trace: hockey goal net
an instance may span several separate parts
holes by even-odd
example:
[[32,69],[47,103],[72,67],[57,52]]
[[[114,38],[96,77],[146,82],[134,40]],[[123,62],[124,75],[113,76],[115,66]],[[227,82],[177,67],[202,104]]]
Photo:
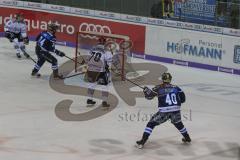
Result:
[[114,73],[121,77],[121,80],[124,80],[127,71],[126,64],[126,63],[131,56],[131,49],[133,46],[133,44],[129,36],[123,35],[105,33],[81,31],[77,33],[76,42],[75,64],[75,72],[77,72],[81,62],[82,62],[82,56],[85,55],[89,55],[90,49],[98,44],[100,39],[102,38],[106,40],[106,42],[104,46],[105,50],[111,51],[113,55],[113,60],[112,64],[114,64]]

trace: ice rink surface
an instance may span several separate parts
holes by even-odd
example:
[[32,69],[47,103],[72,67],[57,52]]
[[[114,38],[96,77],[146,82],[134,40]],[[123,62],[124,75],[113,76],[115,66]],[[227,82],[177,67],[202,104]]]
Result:
[[[185,145],[181,143],[181,136],[171,123],[169,122],[155,128],[149,140],[142,151],[134,147],[135,141],[140,139],[146,124],[152,114],[157,111],[157,99],[149,101],[143,98],[138,98],[136,106],[128,106],[123,100],[119,98],[119,104],[114,110],[100,117],[87,121],[64,121],[58,118],[55,113],[55,107],[57,103],[64,99],[72,99],[73,103],[71,107],[71,111],[77,113],[85,112],[92,109],[84,107],[87,97],[84,96],[63,94],[55,91],[49,86],[49,76],[51,73],[51,65],[45,64],[41,71],[43,77],[39,79],[30,77],[30,74],[33,67],[33,61],[23,58],[19,61],[16,57],[15,52],[12,46],[6,39],[0,38],[0,95],[1,100],[0,111],[0,160],[240,160],[240,76],[234,75],[161,63],[173,74],[173,83],[178,85],[186,92],[187,100],[182,107],[183,121],[193,140],[191,145]],[[64,51],[69,56],[73,57],[75,49],[71,48],[58,46],[56,47]],[[34,43],[30,43],[27,49],[31,56],[36,59],[34,52]],[[71,83],[78,85],[76,77],[64,83]],[[58,57],[60,64],[68,60],[67,59]],[[117,96],[116,92],[112,86],[110,93]],[[133,59],[134,62],[140,63],[144,60],[137,59]]]

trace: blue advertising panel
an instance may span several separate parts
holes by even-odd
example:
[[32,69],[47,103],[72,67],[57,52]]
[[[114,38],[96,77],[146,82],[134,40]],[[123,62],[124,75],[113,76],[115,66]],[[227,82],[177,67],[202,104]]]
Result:
[[215,20],[216,0],[188,0],[182,1],[176,0],[174,6],[174,16],[177,17],[181,17],[179,18],[185,19],[191,22],[203,23],[205,23],[203,22],[211,24],[210,23],[215,21]]

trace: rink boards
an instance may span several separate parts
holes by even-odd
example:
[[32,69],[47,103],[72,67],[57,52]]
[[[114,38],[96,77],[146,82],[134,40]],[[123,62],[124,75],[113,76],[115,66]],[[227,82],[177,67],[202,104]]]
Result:
[[56,35],[58,36],[59,44],[70,46],[75,46],[75,36],[77,31],[95,31],[105,33],[110,33],[128,35],[134,43],[134,47],[132,50],[134,56],[151,60],[158,61],[180,65],[206,69],[236,74],[240,74],[240,31],[232,29],[212,26],[164,20],[121,14],[90,10],[61,6],[34,3],[30,2],[10,1],[0,1],[1,10],[0,11],[0,32],[3,32],[3,24],[16,13],[21,12],[25,14],[25,20],[28,26],[29,35],[33,40],[40,30],[45,30],[48,22],[52,22],[60,24],[60,32]]

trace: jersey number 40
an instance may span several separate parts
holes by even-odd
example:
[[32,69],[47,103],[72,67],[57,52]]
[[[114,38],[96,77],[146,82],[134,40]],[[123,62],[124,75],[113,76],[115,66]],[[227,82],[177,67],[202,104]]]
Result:
[[177,98],[175,93],[170,93],[166,95],[166,99],[165,102],[169,105],[174,105],[172,104],[176,105],[178,102],[177,103]]

